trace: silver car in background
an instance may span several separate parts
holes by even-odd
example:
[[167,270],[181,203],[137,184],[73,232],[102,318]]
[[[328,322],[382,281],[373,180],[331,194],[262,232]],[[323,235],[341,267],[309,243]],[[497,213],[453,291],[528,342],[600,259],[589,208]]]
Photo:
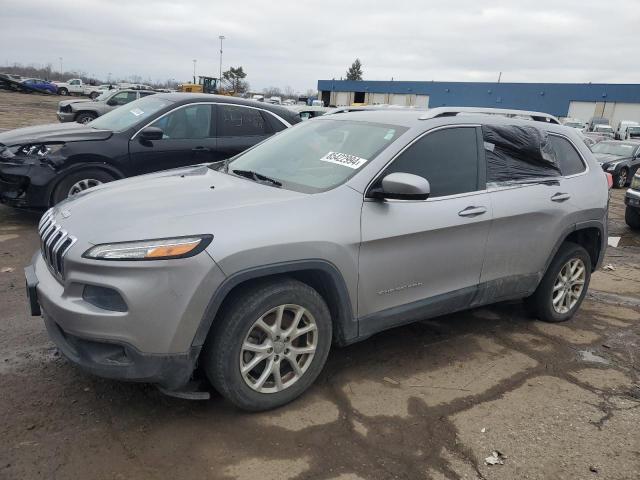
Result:
[[222,163],[171,170],[94,187],[51,208],[40,221],[41,248],[25,271],[32,314],[42,313],[49,335],[66,357],[90,372],[106,377],[155,383],[170,395],[199,396],[190,383],[197,365],[222,396],[244,410],[263,410],[284,405],[303,393],[319,375],[332,345],[346,345],[403,324],[500,301],[523,298],[534,317],[555,323],[572,317],[585,297],[592,271],[600,266],[606,248],[608,187],[605,175],[577,133],[541,113],[440,108],[427,111],[362,111],[322,116],[295,126]]
[[114,109],[138,99],[146,96],[155,94],[156,92],[152,90],[146,90],[130,89],[122,90],[115,89],[111,90],[107,90],[94,100],[78,99],[71,99],[60,101],[58,106],[57,117],[60,122],[76,122],[85,124]]

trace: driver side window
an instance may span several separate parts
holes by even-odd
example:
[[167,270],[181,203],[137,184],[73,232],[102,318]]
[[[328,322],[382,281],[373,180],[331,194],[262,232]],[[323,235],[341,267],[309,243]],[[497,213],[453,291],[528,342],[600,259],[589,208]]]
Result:
[[211,104],[199,104],[182,107],[168,114],[154,122],[151,126],[161,128],[164,134],[163,139],[199,139],[212,137],[211,130],[212,124],[211,120],[212,108]]
[[457,127],[440,129],[425,135],[412,144],[387,167],[380,179],[391,173],[400,172],[414,174],[429,180],[431,193],[430,198],[476,191],[484,188],[479,186],[479,168],[477,130],[475,127]]

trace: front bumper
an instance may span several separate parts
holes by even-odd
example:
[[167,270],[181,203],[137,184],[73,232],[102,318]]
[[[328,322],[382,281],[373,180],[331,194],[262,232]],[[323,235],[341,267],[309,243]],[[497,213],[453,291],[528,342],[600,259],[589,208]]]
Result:
[[177,390],[187,384],[193,372],[201,347],[192,347],[188,353],[173,355],[151,355],[140,352],[132,346],[125,343],[118,343],[98,341],[79,337],[64,331],[60,325],[44,312],[44,322],[50,338],[67,359],[89,373],[105,378],[157,384],[168,390]]
[[[61,282],[51,272],[39,251],[33,258],[33,264],[25,269],[28,295],[33,315],[37,315],[41,309],[49,336],[67,358],[85,370],[101,377],[158,384],[168,390],[177,390],[189,381],[202,346],[193,344],[195,333],[202,319],[215,284],[222,281],[223,274],[205,251],[191,258],[162,262],[103,262],[80,259],[65,259],[66,278]],[[126,311],[116,311],[99,307],[84,298],[83,292],[86,285],[107,287],[120,292],[127,306]]]
[[2,162],[0,162],[0,202],[14,207],[29,208],[45,208],[49,206],[50,188],[52,181],[55,177],[56,173],[50,166],[42,164]]
[[626,192],[624,200],[625,205],[633,208],[640,209],[640,191],[634,190],[629,188]]
[[73,112],[63,112],[57,111],[56,115],[59,121],[63,123],[76,121],[75,120],[75,113]]

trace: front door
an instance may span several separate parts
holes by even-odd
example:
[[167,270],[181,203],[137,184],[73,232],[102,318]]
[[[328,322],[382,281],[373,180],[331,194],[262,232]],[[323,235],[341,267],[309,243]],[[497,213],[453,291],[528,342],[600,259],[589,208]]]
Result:
[[362,212],[362,241],[359,260],[359,313],[361,334],[468,306],[477,289],[482,269],[491,215],[491,205],[485,189],[485,171],[483,157],[479,157],[480,133],[476,126],[457,126],[435,130],[424,135],[398,156],[384,171],[372,187],[385,175],[396,172],[412,173],[426,178],[430,182],[431,194],[426,201],[405,201],[393,200],[381,201],[365,200]]
[[214,135],[213,106],[210,102],[185,105],[162,116],[150,125],[164,130],[162,140],[147,141],[143,140],[136,135],[130,142],[131,165],[135,175],[168,169],[215,161],[217,143]]

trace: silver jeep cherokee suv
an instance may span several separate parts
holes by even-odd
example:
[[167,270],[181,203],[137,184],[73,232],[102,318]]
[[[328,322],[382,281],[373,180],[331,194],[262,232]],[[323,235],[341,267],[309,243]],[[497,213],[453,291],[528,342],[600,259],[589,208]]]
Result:
[[50,209],[40,221],[41,248],[25,271],[32,314],[42,314],[50,336],[66,357],[87,370],[103,377],[157,383],[165,392],[187,396],[196,365],[223,396],[245,410],[263,410],[283,405],[300,395],[318,377],[332,344],[345,345],[406,323],[508,299],[522,298],[537,318],[554,322],[567,320],[577,311],[586,293],[592,271],[600,266],[606,245],[608,189],[604,173],[574,130],[543,114],[482,111],[440,108],[427,111],[365,111],[324,116],[285,131],[226,162],[167,171],[97,186]]

